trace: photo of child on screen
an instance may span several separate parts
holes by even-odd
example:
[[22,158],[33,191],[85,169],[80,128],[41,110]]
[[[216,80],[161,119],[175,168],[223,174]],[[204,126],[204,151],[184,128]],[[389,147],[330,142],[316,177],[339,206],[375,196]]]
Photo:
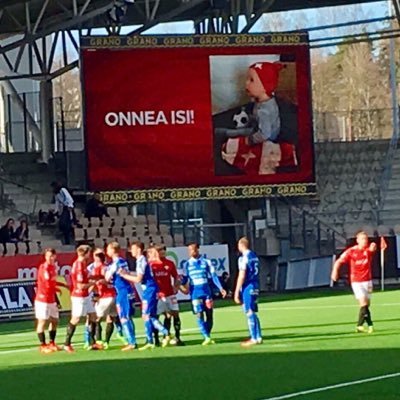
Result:
[[227,139],[222,148],[222,156],[223,160],[248,174],[266,175],[276,173],[277,167],[297,164],[295,149],[293,145],[279,141],[279,136],[281,132],[281,121],[279,108],[275,96],[275,91],[278,85],[280,71],[286,66],[278,62],[255,62],[248,68],[245,85],[246,94],[252,99],[253,103],[252,111],[249,115],[243,110],[233,117],[236,128],[217,128],[217,133],[224,134]]

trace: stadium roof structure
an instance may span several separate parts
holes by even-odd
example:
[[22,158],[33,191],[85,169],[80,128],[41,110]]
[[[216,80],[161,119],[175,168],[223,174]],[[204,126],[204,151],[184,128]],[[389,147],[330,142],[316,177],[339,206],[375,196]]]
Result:
[[[93,28],[106,28],[109,35],[119,35],[122,26],[136,26],[129,34],[140,34],[161,23],[179,21],[193,21],[196,33],[248,33],[263,14],[273,12],[372,2],[372,0],[200,0],[0,0],[0,40],[4,39],[0,43],[0,80],[5,80],[30,77],[41,79],[51,79],[76,66],[78,61],[68,62],[67,41],[79,52],[79,47],[71,31],[78,30],[82,35],[82,29],[87,29],[86,34],[90,34]],[[62,46],[63,57],[63,65],[55,67],[54,61],[57,44]],[[246,26],[239,28],[239,16],[245,16]],[[399,0],[393,0],[395,11],[399,10]],[[29,58],[29,63],[20,63],[24,56]],[[21,70],[21,64],[29,64],[25,71]]]

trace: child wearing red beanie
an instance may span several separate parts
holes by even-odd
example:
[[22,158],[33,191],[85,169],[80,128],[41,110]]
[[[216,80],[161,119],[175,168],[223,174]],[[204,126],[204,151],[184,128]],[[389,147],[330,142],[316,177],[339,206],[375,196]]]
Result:
[[280,63],[258,62],[249,67],[247,75],[246,86],[246,91],[249,96],[253,98],[255,102],[255,106],[253,110],[253,114],[257,122],[258,130],[248,137],[249,144],[256,144],[264,142],[268,140],[275,142],[279,134],[281,126],[278,106],[274,96],[274,93],[278,85],[279,73],[284,66]]

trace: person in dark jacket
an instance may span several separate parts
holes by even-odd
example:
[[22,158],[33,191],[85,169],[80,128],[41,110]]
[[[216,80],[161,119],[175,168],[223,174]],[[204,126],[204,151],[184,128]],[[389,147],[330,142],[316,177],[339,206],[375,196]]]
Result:
[[15,222],[13,218],[9,218],[6,223],[6,224],[1,227],[0,230],[0,242],[3,246],[3,255],[7,254],[7,250],[6,243],[11,243],[15,242],[15,238],[14,227]]
[[105,216],[108,216],[107,210],[106,206],[102,203],[101,199],[100,194],[99,192],[94,192],[93,197],[88,200],[86,204],[85,213],[85,217],[89,219],[92,218],[98,218],[102,219],[104,215]]

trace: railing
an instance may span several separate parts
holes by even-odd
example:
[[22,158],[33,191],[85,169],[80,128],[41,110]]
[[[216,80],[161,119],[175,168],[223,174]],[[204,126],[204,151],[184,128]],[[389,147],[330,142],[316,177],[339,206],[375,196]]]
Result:
[[[34,193],[32,189],[24,185],[3,177],[0,177],[0,208],[4,210],[8,210],[11,212],[19,214],[25,217],[29,221],[34,214],[35,216],[37,209],[36,211],[38,200],[38,195]],[[30,194],[30,197],[33,201],[32,205],[32,209],[28,212],[20,210],[16,208],[14,203],[12,200],[12,196],[7,194],[5,188],[5,184],[9,184],[22,189],[23,193]]]
[[396,152],[399,138],[398,133],[398,129],[394,129],[392,137],[390,141],[388,149],[381,181],[379,198],[378,215],[378,224],[380,221],[379,212],[383,209],[386,196],[389,185],[392,175],[392,168],[393,162]]

